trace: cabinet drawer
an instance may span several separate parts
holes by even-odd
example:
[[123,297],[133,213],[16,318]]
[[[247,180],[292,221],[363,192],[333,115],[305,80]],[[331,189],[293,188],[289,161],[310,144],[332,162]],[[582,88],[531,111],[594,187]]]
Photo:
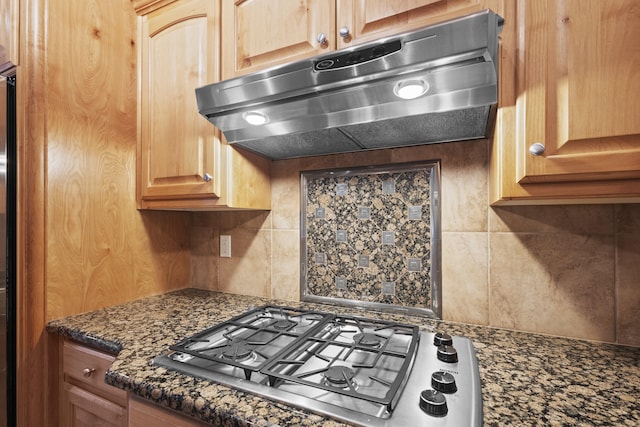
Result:
[[109,385],[104,382],[105,373],[115,359],[114,356],[95,350],[83,346],[70,341],[65,341],[63,345],[63,369],[65,381],[77,384],[124,406],[127,401],[127,395],[125,391]]

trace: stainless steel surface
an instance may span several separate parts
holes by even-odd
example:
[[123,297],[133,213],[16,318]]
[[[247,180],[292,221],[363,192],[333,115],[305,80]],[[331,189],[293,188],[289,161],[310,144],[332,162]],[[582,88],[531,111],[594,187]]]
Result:
[[[278,159],[430,143],[483,138],[487,136],[497,101],[497,54],[498,36],[503,24],[502,18],[490,11],[478,13],[415,31],[356,46],[195,89],[200,113],[222,130],[228,141],[271,158]],[[397,85],[408,80],[419,80],[429,85],[426,93],[414,99],[401,99],[393,93]],[[244,117],[250,112],[258,112],[269,119],[260,125],[249,125]]]
[[[406,426],[481,426],[483,421],[481,390],[477,361],[472,343],[464,337],[449,337],[458,354],[458,363],[448,363],[438,360],[434,332],[419,331],[415,326],[358,318],[338,316],[344,327],[336,329],[333,315],[325,313],[314,322],[312,315],[300,317],[302,325],[300,335],[277,327],[282,321],[282,317],[255,317],[253,310],[247,316],[258,321],[249,323],[251,329],[268,324],[268,331],[246,331],[237,326],[246,320],[221,324],[172,346],[177,352],[156,357],[153,363],[188,375],[206,379],[330,417],[353,425],[379,427]],[[421,392],[432,387],[432,376],[434,372],[438,378],[448,375],[455,380],[455,389],[447,385],[449,392],[444,393],[449,413],[438,417],[427,414],[419,406]],[[231,354],[239,355],[247,346],[256,346],[255,356],[219,363]],[[345,380],[342,389],[330,384],[329,366],[340,372],[335,381]],[[245,346],[228,351],[231,347],[225,345],[225,339],[232,341],[238,337],[244,337]],[[262,346],[270,334],[275,344],[266,351]],[[370,347],[371,341],[380,338],[377,349]],[[313,379],[325,372],[325,380]],[[206,355],[194,358],[199,350]],[[362,325],[361,333],[352,325]],[[376,360],[369,366],[370,359]]]
[[537,142],[537,143],[532,144],[529,149],[530,154],[534,155],[535,156],[541,156],[544,152],[546,148],[542,143]]
[[328,45],[328,41],[327,37],[325,33],[319,33],[317,37],[317,40],[319,44],[323,47],[327,47]]
[[3,71],[0,77],[0,198],[0,271],[0,426],[14,425],[16,408],[15,403],[15,343],[16,339],[15,278],[15,201],[16,157],[15,152],[16,140],[15,69]]
[[346,39],[350,38],[351,35],[350,32],[349,28],[345,26],[344,26],[339,29],[339,34],[341,38]]

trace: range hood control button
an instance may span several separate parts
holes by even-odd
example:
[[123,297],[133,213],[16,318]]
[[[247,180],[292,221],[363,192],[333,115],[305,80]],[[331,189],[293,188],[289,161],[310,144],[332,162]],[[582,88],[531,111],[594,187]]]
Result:
[[451,336],[447,334],[442,332],[439,332],[435,334],[434,339],[434,345],[436,346],[440,346],[444,345],[446,346],[450,346],[453,344]]
[[447,345],[440,345],[437,350],[437,356],[438,360],[448,363],[458,363],[458,357],[457,350],[453,346]]
[[450,373],[442,371],[437,371],[432,374],[431,379],[431,385],[434,389],[443,393],[455,393],[457,390],[457,386],[455,381],[455,377]]
[[440,392],[432,389],[428,389],[421,392],[419,405],[422,410],[426,413],[433,416],[443,416],[447,414],[448,410],[446,399],[444,395]]

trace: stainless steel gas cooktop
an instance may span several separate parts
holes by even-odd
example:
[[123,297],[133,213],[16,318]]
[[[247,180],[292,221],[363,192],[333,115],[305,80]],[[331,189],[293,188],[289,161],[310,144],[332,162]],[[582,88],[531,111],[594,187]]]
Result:
[[267,306],[246,312],[234,318],[206,329],[170,347],[170,353],[156,357],[152,363],[189,375],[202,378],[315,412],[351,424],[365,426],[481,426],[483,421],[481,391],[477,361],[472,343],[466,338],[421,331],[416,326],[380,320],[276,306]]

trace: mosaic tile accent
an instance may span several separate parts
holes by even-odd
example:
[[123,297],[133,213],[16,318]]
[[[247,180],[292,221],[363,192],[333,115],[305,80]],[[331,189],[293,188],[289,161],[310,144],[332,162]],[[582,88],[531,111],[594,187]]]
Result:
[[301,242],[303,266],[301,277],[302,298],[307,301],[326,302],[369,306],[391,310],[409,311],[439,317],[441,312],[439,297],[440,270],[439,179],[439,162],[429,162],[354,169],[302,172],[302,207]]

